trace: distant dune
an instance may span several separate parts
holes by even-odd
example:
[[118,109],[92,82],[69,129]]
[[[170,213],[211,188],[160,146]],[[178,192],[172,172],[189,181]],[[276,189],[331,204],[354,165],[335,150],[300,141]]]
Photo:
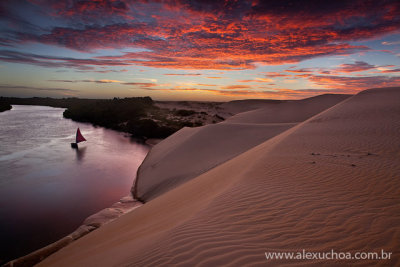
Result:
[[286,123],[301,122],[335,105],[351,96],[352,95],[330,94],[326,94],[313,97],[300,100],[296,100],[273,102],[267,105],[264,104],[261,108],[245,112],[240,113],[232,117],[228,118],[228,122],[243,123]]
[[296,101],[262,100],[246,100],[224,103],[224,109],[232,111],[255,109],[257,110],[240,113],[227,119],[227,121],[195,128],[184,128],[152,148],[138,171],[136,186],[133,191],[135,196],[144,201],[148,201],[189,180],[265,141],[283,132],[310,117],[346,99],[350,95],[323,95],[315,97]]
[[[42,261],[38,266],[253,266],[265,266],[286,264],[319,266],[323,264],[333,266],[356,264],[363,266],[382,265],[391,266],[400,265],[400,88],[384,88],[364,91],[279,134],[255,147],[152,200],[144,205],[78,240]],[[266,260],[265,252],[297,252],[303,249],[314,252],[327,252],[333,250],[340,252],[378,252],[382,249],[392,253],[392,260],[351,260],[343,261],[299,260]],[[186,130],[181,137],[187,141],[195,135]],[[249,132],[245,139],[252,139]],[[203,146],[211,145],[204,141]]]

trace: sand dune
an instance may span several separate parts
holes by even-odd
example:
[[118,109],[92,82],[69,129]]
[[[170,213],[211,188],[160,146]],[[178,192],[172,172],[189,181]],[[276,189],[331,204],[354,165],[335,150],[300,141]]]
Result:
[[164,108],[172,110],[175,109],[185,109],[194,110],[200,112],[206,112],[213,115],[217,114],[227,118],[235,114],[260,108],[265,107],[273,103],[278,103],[285,102],[285,100],[276,100],[254,99],[246,99],[244,100],[237,100],[226,102],[208,102],[186,101],[156,101],[156,105],[161,108]]
[[243,123],[286,123],[301,122],[346,99],[351,95],[330,94],[326,94],[301,100],[284,101],[276,102],[272,102],[268,104],[265,104],[258,109],[240,113],[227,119],[228,122]]
[[148,201],[189,180],[273,137],[302,121],[328,108],[349,97],[349,95],[322,95],[317,97],[296,101],[252,100],[234,101],[226,103],[225,109],[238,109],[247,110],[251,108],[264,107],[260,109],[237,114],[224,122],[196,128],[185,128],[153,147],[139,169],[137,182],[133,191],[135,196],[144,201]]
[[233,115],[244,112],[262,108],[270,106],[272,104],[278,104],[280,103],[287,102],[287,100],[271,100],[265,99],[267,100],[261,99],[247,99],[245,100],[237,100],[226,102],[221,104],[220,107],[222,110],[223,114],[227,114],[226,118],[227,117],[231,117],[228,115]]
[[134,193],[136,197],[144,201],[148,201],[193,178],[230,159],[280,133],[295,125],[294,123],[256,124],[246,125],[242,124],[226,123],[220,123],[197,128],[186,128],[170,138],[161,142],[148,155],[138,171],[138,177]]
[[[350,264],[364,266],[379,265],[394,266],[400,264],[400,104],[400,88],[389,88],[364,91],[253,148],[147,203],[133,212],[127,214],[82,238],[46,259],[39,266],[172,266],[258,266],[290,264],[302,266],[306,264],[336,266]],[[302,251],[326,252],[332,249],[339,252],[376,251],[384,250],[392,253],[392,260],[305,261],[277,260],[267,261],[264,253],[268,251]]]

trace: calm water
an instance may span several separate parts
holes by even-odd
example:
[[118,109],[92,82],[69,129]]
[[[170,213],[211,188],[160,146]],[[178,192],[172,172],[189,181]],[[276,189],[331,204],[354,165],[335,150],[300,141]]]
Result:
[[[20,106],[14,105],[12,111],[0,112],[0,263],[25,254],[57,240],[73,231],[90,215],[117,202],[120,198],[129,194],[138,167],[146,155],[149,148],[130,139],[115,131],[94,127],[89,124],[77,123],[62,117],[63,109],[38,106]],[[70,143],[74,140],[77,127],[80,127],[82,134],[89,141],[79,144],[79,150],[70,148]]]

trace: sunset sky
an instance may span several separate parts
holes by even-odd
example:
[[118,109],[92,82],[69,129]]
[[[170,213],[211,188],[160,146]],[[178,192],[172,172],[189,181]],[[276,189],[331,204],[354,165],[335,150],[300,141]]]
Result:
[[400,86],[400,1],[350,1],[291,1],[285,0],[277,1],[163,0],[124,0],[69,1],[47,0],[0,0],[0,96],[13,96],[24,97],[35,96],[100,98],[148,96],[158,100],[197,100],[220,101],[251,98],[297,99],[325,93],[355,93],[366,88],[394,86]]

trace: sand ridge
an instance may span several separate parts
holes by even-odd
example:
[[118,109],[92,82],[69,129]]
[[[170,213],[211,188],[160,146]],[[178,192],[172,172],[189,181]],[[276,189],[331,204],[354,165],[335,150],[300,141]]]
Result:
[[348,98],[350,95],[332,95],[328,94],[297,101],[262,101],[250,100],[225,103],[227,109],[240,108],[246,110],[253,108],[258,108],[256,110],[240,113],[220,123],[194,128],[184,128],[152,148],[138,170],[136,183],[133,189],[135,197],[146,202],[191,179],[205,172],[263,142],[285,131],[300,122]]
[[[75,242],[46,259],[38,266],[171,266],[257,266],[291,264],[302,266],[306,264],[335,266],[350,264],[362,266],[381,265],[395,266],[400,264],[400,159],[399,155],[400,139],[400,87],[365,91],[307,120],[147,203],[141,207]],[[378,251],[382,249],[393,253],[394,257],[389,261],[366,260],[360,261],[295,261],[283,260],[267,261],[264,255],[265,251],[297,251],[303,249],[314,251]]]

